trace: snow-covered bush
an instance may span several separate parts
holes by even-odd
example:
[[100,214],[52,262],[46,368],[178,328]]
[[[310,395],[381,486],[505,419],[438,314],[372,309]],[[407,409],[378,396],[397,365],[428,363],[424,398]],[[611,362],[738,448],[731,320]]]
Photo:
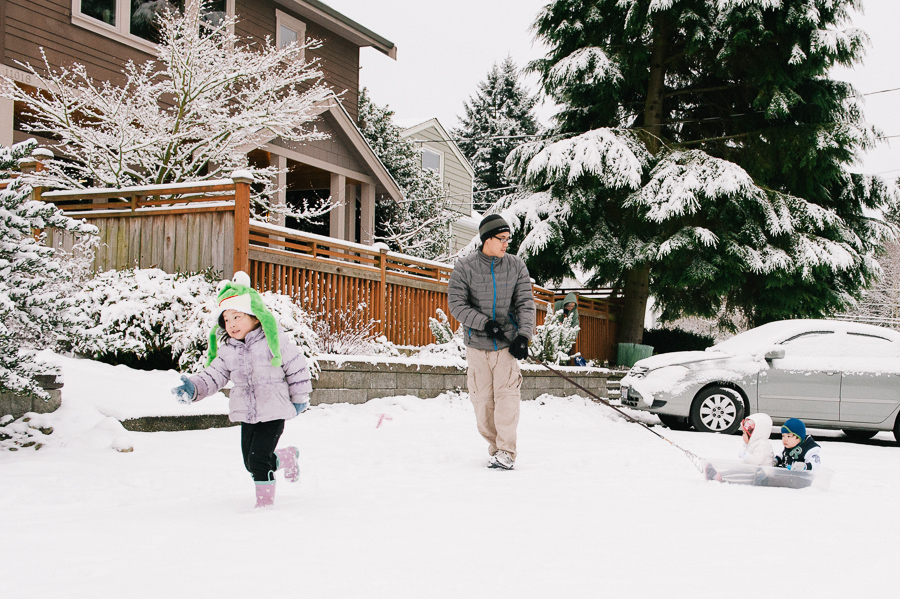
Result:
[[454,332],[446,315],[439,307],[436,311],[437,318],[429,317],[429,327],[436,339],[436,343],[427,345],[415,355],[420,358],[455,358],[465,360],[466,350],[463,335],[463,328],[461,324]]
[[[86,281],[73,298],[74,304],[67,312],[72,325],[63,339],[68,350],[106,362],[145,368],[178,368],[184,371],[196,371],[203,367],[210,332],[215,322],[217,276],[209,272],[191,275],[166,273],[158,269],[107,271]],[[261,295],[283,330],[297,343],[304,355],[311,358],[315,352],[317,337],[310,325],[309,316],[287,296],[267,292]]]
[[348,309],[337,314],[337,320],[333,321],[324,309],[315,314],[312,326],[318,337],[318,346],[320,353],[327,354],[352,355],[400,355],[396,346],[385,337],[374,334],[378,321],[365,316],[365,303],[359,305],[354,309]]
[[[46,246],[41,231],[52,228],[82,236],[96,235],[97,228],[64,216],[54,205],[32,200],[32,189],[20,178],[4,180],[8,185],[0,191],[0,391],[46,398],[47,394],[35,380],[35,375],[56,372],[53,367],[37,359],[33,351],[53,341],[47,337],[63,325],[63,308],[68,300],[67,286],[72,277],[67,258],[62,252]],[[17,170],[17,162],[30,154],[35,145],[34,139],[8,148],[0,148],[0,176],[8,177]]]
[[450,342],[454,336],[462,337],[462,326],[455,332],[453,331],[446,314],[441,308],[436,309],[437,318],[429,317],[429,327],[434,336],[438,344],[444,344]]
[[536,327],[531,342],[530,353],[533,358],[549,363],[560,364],[568,362],[571,357],[569,352],[575,343],[580,327],[574,324],[575,314],[574,310],[569,316],[564,317],[563,310],[559,310],[553,316],[548,317],[544,324]]

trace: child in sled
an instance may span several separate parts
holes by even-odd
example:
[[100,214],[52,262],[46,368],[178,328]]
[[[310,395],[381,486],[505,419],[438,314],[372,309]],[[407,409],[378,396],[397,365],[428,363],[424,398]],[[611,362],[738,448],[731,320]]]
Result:
[[251,287],[249,275],[239,271],[231,281],[222,281],[218,287],[217,323],[210,334],[207,367],[194,376],[182,376],[182,385],[171,390],[181,403],[189,403],[203,399],[224,387],[230,379],[234,382],[229,401],[229,420],[241,423],[241,442],[244,464],[255,482],[257,508],[269,506],[274,502],[275,486],[274,471],[283,469],[286,480],[294,483],[299,479],[298,452],[296,447],[276,448],[286,422],[307,408],[312,387],[310,373],[304,357],[294,343],[278,330],[277,321],[264,304],[259,293]]
[[776,467],[792,470],[815,470],[821,467],[820,447],[811,436],[807,435],[805,424],[797,418],[790,418],[781,426],[782,440],[784,448],[782,455],[777,457],[775,463]]
[[[737,455],[743,463],[752,466],[772,466],[775,462],[775,457],[769,441],[772,425],[772,417],[762,413],[757,413],[749,416],[741,422],[742,440],[742,448]],[[765,472],[761,469],[737,469],[719,472],[710,464],[707,464],[705,473],[707,480],[714,480],[747,484],[763,484],[765,480]]]

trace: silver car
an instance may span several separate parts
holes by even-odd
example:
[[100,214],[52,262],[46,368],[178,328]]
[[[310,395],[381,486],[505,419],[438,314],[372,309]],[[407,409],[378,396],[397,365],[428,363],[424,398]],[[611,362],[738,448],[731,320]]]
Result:
[[812,427],[843,430],[848,436],[863,439],[871,438],[879,431],[891,431],[900,442],[900,333],[873,325],[827,320],[790,320],[770,323],[737,335],[702,352],[677,352],[657,355],[638,361],[622,381],[622,404],[656,414],[666,426],[681,429],[693,427],[698,431],[734,433],[745,415],[756,412],[768,413],[777,425],[794,416]]

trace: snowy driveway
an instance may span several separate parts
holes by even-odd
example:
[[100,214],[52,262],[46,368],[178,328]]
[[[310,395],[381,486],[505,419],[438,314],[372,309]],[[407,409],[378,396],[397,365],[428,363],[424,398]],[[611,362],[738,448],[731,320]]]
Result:
[[[829,492],[731,486],[705,481],[681,452],[604,407],[580,398],[548,398],[523,404],[516,471],[507,472],[485,469],[486,453],[466,397],[444,395],[435,399],[387,398],[360,405],[317,406],[287,425],[282,444],[296,444],[301,452],[301,483],[292,486],[279,480],[275,508],[253,511],[253,485],[241,465],[238,428],[170,433],[129,433],[135,451],[121,454],[108,448],[116,433],[84,402],[70,396],[68,411],[55,424],[69,436],[64,445],[0,455],[0,512],[2,519],[0,581],[19,598],[299,597],[338,598],[722,597],[731,594],[751,572],[771,590],[793,588],[812,598],[885,594],[893,585],[900,525],[895,507],[900,491],[900,448],[884,445],[891,435],[881,432],[872,446],[820,439],[826,465],[836,472]],[[655,429],[699,455],[731,458],[739,450],[739,437]],[[165,389],[172,373],[157,373],[157,389]]]

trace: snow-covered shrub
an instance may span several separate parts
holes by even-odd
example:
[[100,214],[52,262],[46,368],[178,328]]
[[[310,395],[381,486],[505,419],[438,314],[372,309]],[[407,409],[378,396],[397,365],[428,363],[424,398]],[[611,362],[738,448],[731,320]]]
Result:
[[454,336],[461,336],[461,326],[455,333],[450,325],[448,317],[442,309],[439,308],[436,310],[437,318],[429,317],[429,327],[435,338],[437,344],[444,344],[450,342]]
[[337,314],[337,323],[333,322],[324,309],[315,314],[312,326],[318,337],[318,346],[320,353],[327,354],[352,355],[400,355],[396,346],[385,337],[376,335],[375,332],[378,321],[365,316],[365,303],[359,305],[354,309],[348,309]]
[[562,310],[558,310],[553,316],[547,318],[544,324],[536,327],[531,341],[530,352],[531,356],[537,360],[557,364],[568,362],[571,357],[569,352],[575,343],[580,327],[574,324],[575,311],[565,318]]
[[[63,340],[69,350],[106,362],[145,368],[178,368],[185,371],[196,371],[203,367],[210,333],[215,322],[217,276],[210,272],[190,275],[166,273],[158,269],[107,271],[87,281],[74,297],[74,305],[69,310],[69,317],[73,324]],[[310,357],[315,353],[316,335],[309,325],[309,316],[287,296],[267,292],[261,295],[283,330],[296,342],[305,356]]]
[[436,343],[427,345],[415,355],[420,358],[444,358],[465,359],[466,351],[463,335],[463,328],[461,324],[454,332],[446,315],[439,307],[436,311],[437,318],[429,317],[429,327],[436,339]]
[[[32,200],[32,190],[21,178],[6,180],[7,186],[0,191],[0,391],[46,398],[46,393],[34,379],[36,374],[53,373],[53,367],[35,358],[34,351],[52,342],[52,332],[64,325],[63,308],[68,300],[67,286],[72,278],[67,257],[61,252],[45,246],[44,235],[35,233],[51,228],[84,236],[96,235],[97,228],[64,216],[54,205]],[[36,143],[31,140],[6,148],[0,148],[0,176],[10,176],[17,168],[18,160],[30,155]]]

